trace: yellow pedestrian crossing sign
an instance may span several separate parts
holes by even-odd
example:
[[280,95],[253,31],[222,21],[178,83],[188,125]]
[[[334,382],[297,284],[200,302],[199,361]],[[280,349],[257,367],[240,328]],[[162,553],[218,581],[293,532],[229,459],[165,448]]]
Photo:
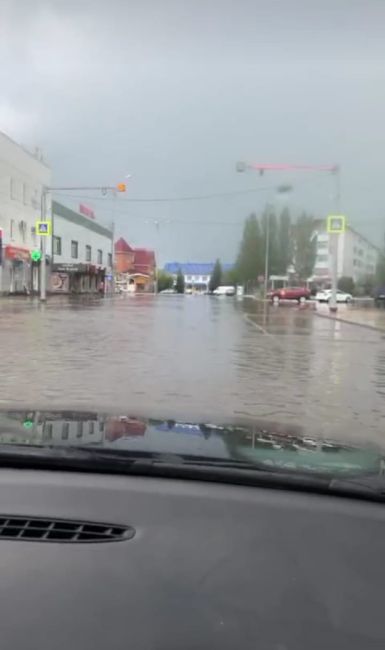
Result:
[[346,216],[342,215],[329,215],[327,218],[327,232],[331,234],[343,234],[346,230],[346,222],[347,224]]
[[35,225],[36,233],[37,235],[44,236],[50,236],[51,234],[51,228],[52,222],[50,221],[37,221]]

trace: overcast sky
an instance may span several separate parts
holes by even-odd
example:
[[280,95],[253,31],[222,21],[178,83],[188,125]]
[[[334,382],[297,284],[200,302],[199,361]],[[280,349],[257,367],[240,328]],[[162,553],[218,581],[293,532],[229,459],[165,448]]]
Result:
[[[333,178],[327,174],[300,173],[258,176],[252,172],[236,174],[236,160],[279,163],[340,164],[342,172],[342,209],[352,224],[373,240],[382,241],[385,224],[385,74],[385,0],[292,0],[182,0],[70,1],[0,0],[0,129],[27,146],[40,146],[52,167],[55,186],[117,183],[130,173],[127,194],[112,201],[84,192],[72,198],[61,196],[61,202],[76,206],[80,200],[94,207],[101,221],[115,220],[117,232],[133,244],[155,247],[160,261],[209,260],[218,256],[232,262],[239,244],[243,221],[249,212],[276,200],[274,187],[281,182],[291,182],[294,190],[286,200],[293,210],[305,209],[320,217],[333,210]],[[191,201],[136,202],[128,199],[174,198],[250,190],[255,192]]]

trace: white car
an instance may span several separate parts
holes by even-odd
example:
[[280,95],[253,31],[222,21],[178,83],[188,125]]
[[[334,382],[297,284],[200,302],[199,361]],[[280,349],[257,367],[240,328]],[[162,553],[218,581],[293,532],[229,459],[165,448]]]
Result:
[[[332,293],[331,289],[326,290],[322,290],[317,292],[315,299],[319,302],[330,302]],[[337,303],[348,303],[352,301],[353,297],[351,294],[337,290],[336,295],[336,299]]]

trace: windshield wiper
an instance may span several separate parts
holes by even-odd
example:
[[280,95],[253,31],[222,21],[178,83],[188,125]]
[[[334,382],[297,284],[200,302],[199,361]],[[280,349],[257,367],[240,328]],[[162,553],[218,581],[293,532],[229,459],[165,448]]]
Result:
[[385,480],[380,475],[336,478],[336,477],[298,470],[288,471],[278,467],[252,463],[242,460],[156,452],[84,447],[74,447],[18,445],[5,445],[0,448],[0,468],[12,468],[68,471],[167,478],[242,485],[267,488],[291,490],[364,499],[385,502]]

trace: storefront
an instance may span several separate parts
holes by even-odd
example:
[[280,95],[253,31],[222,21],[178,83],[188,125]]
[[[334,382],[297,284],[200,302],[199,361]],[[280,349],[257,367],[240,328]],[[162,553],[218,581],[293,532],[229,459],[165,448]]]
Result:
[[53,264],[51,274],[50,289],[51,293],[71,294],[104,293],[105,287],[105,277],[106,271],[105,267],[99,267],[91,264],[77,263],[61,263],[57,264]]
[[3,248],[3,258],[2,271],[1,288],[3,293],[18,294],[29,294],[32,290],[32,269],[30,253],[28,249],[8,245]]

